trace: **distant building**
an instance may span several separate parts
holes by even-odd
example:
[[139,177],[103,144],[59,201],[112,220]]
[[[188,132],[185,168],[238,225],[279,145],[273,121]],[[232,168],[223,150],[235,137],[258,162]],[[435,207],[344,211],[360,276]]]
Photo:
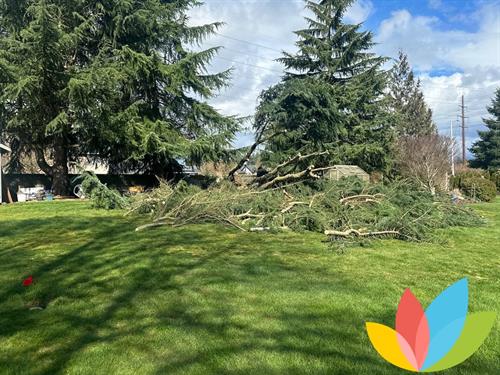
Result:
[[186,175],[187,176],[194,176],[199,174],[200,173],[197,167],[188,165],[182,165],[182,174]]
[[358,166],[354,165],[335,165],[323,175],[325,178],[337,181],[342,178],[354,176],[359,178],[363,181],[370,182],[370,175]]
[[90,161],[89,158],[83,157],[79,157],[76,162],[69,162],[69,174],[79,174],[83,171],[92,172],[99,175],[104,175],[109,173],[109,166],[103,162],[95,161]]
[[247,164],[245,164],[241,169],[237,171],[237,174],[242,175],[254,175],[257,173]]

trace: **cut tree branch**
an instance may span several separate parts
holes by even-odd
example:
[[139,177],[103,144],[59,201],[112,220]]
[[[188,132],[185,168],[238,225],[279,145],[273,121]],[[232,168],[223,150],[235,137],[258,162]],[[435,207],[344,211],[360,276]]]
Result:
[[301,153],[299,153],[295,156],[282,163],[278,165],[272,170],[265,175],[257,178],[253,182],[259,184],[272,179],[272,177],[278,175],[279,171],[284,168],[292,164],[312,158],[312,157],[325,155],[329,153],[327,150],[323,152],[317,152],[305,155],[301,155]]
[[308,202],[296,201],[294,202],[290,202],[290,204],[288,206],[281,210],[282,215],[283,214],[289,211],[293,208],[298,205],[309,205],[309,203]]
[[363,232],[353,229],[349,229],[345,231],[327,230],[323,233],[326,235],[334,237],[351,237],[349,236],[358,237],[369,237],[376,236],[391,235],[395,235],[399,236],[401,232],[393,230],[381,231],[367,232]]
[[353,202],[354,201],[362,202],[363,203],[367,202],[380,203],[380,199],[384,198],[386,196],[382,194],[375,194],[373,195],[356,195],[343,198],[338,201],[342,204],[349,204]]
[[300,172],[287,174],[288,175],[278,176],[271,180],[265,183],[260,186],[261,189],[266,189],[271,187],[279,183],[286,182],[292,180],[300,180],[307,177],[311,177],[315,179],[322,178],[316,173],[323,171],[330,170],[336,167],[332,167],[314,168],[314,166],[311,166],[306,169]]

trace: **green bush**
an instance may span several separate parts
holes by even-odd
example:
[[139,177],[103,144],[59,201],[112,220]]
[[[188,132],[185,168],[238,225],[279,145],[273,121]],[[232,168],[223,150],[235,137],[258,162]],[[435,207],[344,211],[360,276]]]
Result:
[[462,189],[462,183],[465,179],[474,178],[479,178],[490,179],[490,175],[488,171],[480,169],[467,169],[467,170],[459,172],[452,179],[452,187],[455,188]]
[[490,172],[490,180],[495,183],[497,191],[500,192],[500,170],[495,170],[497,171]]
[[496,187],[495,183],[486,178],[480,177],[468,177],[461,180],[460,185],[460,189],[470,198],[475,199],[480,201],[489,202],[493,200],[496,196]]

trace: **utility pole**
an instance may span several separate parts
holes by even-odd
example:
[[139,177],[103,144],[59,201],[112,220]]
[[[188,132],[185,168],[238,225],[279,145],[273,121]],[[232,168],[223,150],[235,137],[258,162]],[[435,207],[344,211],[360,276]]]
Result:
[[451,120],[450,123],[450,130],[451,148],[451,171],[453,178],[455,175],[455,163],[454,159],[455,153],[455,143],[453,131],[453,124],[454,120]]
[[465,130],[465,103],[464,96],[462,93],[461,102],[461,122],[462,142],[462,162],[465,167],[466,165],[466,151]]

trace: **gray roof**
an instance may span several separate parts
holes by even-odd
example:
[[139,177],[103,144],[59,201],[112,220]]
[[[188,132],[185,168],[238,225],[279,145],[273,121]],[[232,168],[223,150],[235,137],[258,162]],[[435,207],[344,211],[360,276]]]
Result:
[[357,165],[334,165],[332,169],[334,170],[338,170],[342,172],[349,172],[354,173],[369,174]]
[[0,152],[11,152],[11,149],[7,146],[3,144],[0,143]]

